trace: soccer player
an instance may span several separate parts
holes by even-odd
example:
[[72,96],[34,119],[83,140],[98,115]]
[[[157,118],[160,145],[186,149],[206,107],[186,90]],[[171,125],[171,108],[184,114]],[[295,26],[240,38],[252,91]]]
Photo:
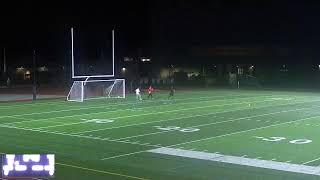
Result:
[[141,101],[142,100],[140,92],[140,88],[138,87],[135,91],[136,95],[136,99],[137,101],[140,100]]
[[171,86],[170,92],[168,98],[168,99],[172,97],[172,99],[175,91],[173,86]]
[[154,88],[150,85],[148,89],[148,99],[151,98],[152,100],[153,96]]

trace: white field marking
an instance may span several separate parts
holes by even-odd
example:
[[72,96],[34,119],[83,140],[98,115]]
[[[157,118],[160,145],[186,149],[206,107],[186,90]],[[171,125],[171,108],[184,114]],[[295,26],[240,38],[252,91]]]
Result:
[[[68,134],[56,133],[54,134],[66,135],[71,136],[73,135]],[[83,138],[87,138],[89,137],[81,136]],[[97,138],[92,137],[92,139],[97,139]],[[103,140],[106,140],[104,139],[98,138],[98,139]],[[138,144],[136,143],[129,143],[132,144]],[[158,146],[156,147],[160,147],[162,146]],[[132,154],[131,152],[130,155]],[[114,142],[113,140],[112,142]],[[136,154],[135,152],[134,154]],[[114,158],[116,158],[115,156]],[[139,145],[140,145],[140,144],[139,143]],[[153,146],[154,146],[154,145],[153,144]],[[140,152],[139,151],[139,153],[140,153]],[[127,156],[127,155],[126,154],[126,156]],[[118,156],[117,155],[117,157],[118,157]]]
[[[142,123],[133,124],[121,126],[118,126],[109,128],[93,129],[95,130],[82,131],[74,133],[72,134],[78,134],[94,132],[108,130],[127,127],[143,125],[148,124],[156,123],[160,122],[164,122],[176,120],[188,118],[200,117],[205,116],[216,114],[224,113],[228,112],[232,112],[241,110],[256,109],[270,107],[274,106],[272,104],[271,106],[267,106],[256,108],[242,108],[230,110],[217,112],[205,114],[192,116],[185,117],[181,117],[169,119],[163,120],[146,122]],[[243,119],[255,117],[258,117],[266,115],[270,115],[285,112],[296,111],[306,109],[312,109],[309,107],[307,108],[302,108],[291,110],[284,111],[280,111],[272,113],[265,114],[248,117],[240,118]],[[299,104],[300,102],[298,103],[294,103],[280,104],[282,105]],[[320,106],[314,106],[311,108],[319,107],[320,107]],[[216,115],[215,117],[217,117]]]
[[[13,125],[28,122],[42,122],[47,121],[53,119],[61,119],[69,117],[74,117],[86,115],[100,114],[105,113],[109,113],[107,112],[99,112],[95,113],[89,113],[85,114],[75,115],[66,116],[49,118],[33,120],[29,119],[25,121],[23,121],[7,123],[0,124],[1,125]],[[232,104],[226,104],[224,105],[218,105],[206,106],[198,107],[183,109],[167,111],[157,112],[152,113],[140,114],[135,115],[118,117],[114,118],[109,118],[113,120],[115,119],[118,119],[132,117],[147,115],[160,114],[164,113],[168,113],[188,110],[194,109],[205,108],[216,106],[225,106],[234,105]],[[69,125],[82,124],[86,122],[78,122],[76,123],[71,123],[63,124],[63,126]],[[236,110],[238,110],[245,109],[249,109],[247,108],[240,108]],[[41,127],[44,128],[48,128],[46,127]],[[230,111],[226,111],[224,112],[228,112]],[[287,104],[282,104],[285,105]],[[118,110],[121,111],[123,110]],[[233,111],[235,110],[230,110]],[[116,111],[111,111],[114,112]],[[155,122],[157,121],[152,121]],[[263,100],[262,102],[264,102]],[[291,102],[290,104],[292,104]],[[110,110],[109,112],[111,112]],[[215,114],[217,114],[216,112]],[[81,133],[80,131],[79,133]]]
[[[260,129],[262,129],[275,126],[278,125],[286,124],[289,123],[293,123],[291,122],[286,122],[288,123],[283,123],[270,126],[263,127],[257,128],[252,129],[238,132],[222,135],[218,136],[221,137],[236,134],[242,133],[245,132],[252,131]],[[96,139],[101,140],[106,140],[104,139],[98,138],[75,135],[63,133],[53,133],[56,134],[67,136],[70,136],[82,138]],[[45,133],[49,133],[53,134],[52,132],[46,131],[35,130],[22,128],[13,127],[5,126],[1,126],[4,127],[9,128],[20,129],[30,131],[41,132]],[[209,138],[204,138],[206,139],[195,140],[197,141],[201,141]],[[191,143],[191,140],[190,142],[182,143],[179,144],[184,144]],[[160,147],[161,147],[161,143],[160,146],[158,145],[154,145],[152,146]],[[217,136],[213,137],[210,138],[210,139],[219,137]],[[305,120],[305,119],[300,119],[300,121]],[[180,145],[178,144],[174,145],[171,146],[173,146]],[[144,152],[146,151],[142,151],[139,153]],[[311,118],[306,118],[306,119],[310,119]],[[109,141],[114,142],[116,141],[111,141],[111,140]],[[316,117],[311,117],[314,118]],[[129,143],[132,144],[134,143]],[[296,121],[298,121],[297,119]],[[295,122],[294,120],[293,122]],[[192,142],[194,142],[193,140]],[[130,154],[132,154],[131,152]]]
[[103,158],[100,160],[107,160],[116,158],[128,156],[136,154],[141,154],[139,153],[148,152],[145,150],[141,151],[138,151],[136,152],[123,154],[115,156]]
[[240,156],[243,157],[247,157],[247,155],[242,155],[244,156]]
[[307,162],[302,163],[303,165],[307,164],[320,160],[320,158],[317,158],[309,161],[305,161]]
[[80,124],[95,123],[96,121],[96,124],[107,124],[113,122],[114,122],[114,120],[104,119],[91,119],[93,120],[88,120],[84,122],[80,122],[70,123],[61,124],[49,126],[39,127],[33,129],[43,129],[57,127],[64,126],[68,126],[73,125]]
[[275,161],[276,159],[277,158],[273,158],[272,160],[271,158],[271,161]]
[[234,164],[246,166],[262,168],[282,171],[299,173],[303,174],[307,174],[320,176],[320,167],[310,166],[280,162],[256,159],[247,158],[234,156],[224,155],[219,154],[202,152],[186,150],[170,148],[163,147],[155,149],[147,151],[149,152],[168,155],[196,159],[212,161],[217,162],[221,162],[230,164]]
[[80,135],[76,135],[67,133],[56,132],[41,130],[31,129],[18,127],[10,126],[1,126],[0,124],[0,127],[7,128],[22,130],[34,132],[44,133],[58,135],[73,137],[82,138],[98,140],[111,142],[115,142],[129,144],[139,145],[143,146],[154,147],[160,147],[156,145],[144,145],[141,143],[134,143],[130,142],[118,141],[110,139],[102,138],[95,137],[91,135],[87,136]]
[[[311,117],[297,120],[289,122],[281,123],[267,126],[256,128],[240,131],[239,131],[232,133],[225,134],[211,137],[207,138],[200,139],[192,141],[190,141],[182,143],[172,145],[168,146],[165,146],[168,148],[176,146],[180,146],[185,144],[189,144],[195,142],[203,141],[205,140],[218,138],[223,137],[230,136],[232,135],[244,133],[258,130],[263,129],[265,129],[271,127],[275,127],[281,125],[293,123],[298,121],[302,121],[318,117],[320,117],[320,116],[314,116],[316,117]],[[135,154],[146,152],[147,151],[138,151],[140,152],[136,152]],[[306,164],[320,159],[320,158],[314,160],[307,162],[306,163]],[[161,145],[161,143],[159,147],[164,147]],[[276,158],[275,158],[271,161],[276,160]],[[218,153],[220,152],[216,152],[216,154]]]
[[263,157],[258,157],[255,159],[261,159]]
[[292,162],[293,161],[289,160],[287,161],[285,162],[288,163]]
[[[92,106],[88,107],[88,106],[83,107],[79,107],[75,109],[66,109],[50,111],[39,112],[20,114],[14,115],[10,115],[0,116],[0,118],[18,117],[30,115],[48,114],[52,113],[63,112],[77,111],[81,110],[98,109],[102,109],[112,107],[127,105],[133,103],[123,103],[123,104],[105,105],[106,106],[101,105],[97,106]],[[209,100],[196,102],[192,102],[178,103],[181,104],[194,104],[206,102],[215,101],[227,101],[224,99],[211,99]],[[260,98],[264,98],[272,96],[272,95],[268,96],[250,97],[231,98],[226,100],[234,101],[236,99],[245,99]],[[170,106],[168,105],[164,105],[160,104],[156,106]],[[186,98],[182,100],[186,100],[189,98]],[[124,111],[124,109],[121,110]],[[110,111],[108,112],[113,112],[111,111]],[[195,99],[194,97],[193,99]],[[128,110],[127,108],[126,110]]]
[[[43,105],[54,105],[61,106],[66,104],[66,102],[61,100],[53,101],[53,100],[49,102],[40,102],[32,103],[14,104],[10,105],[6,104],[5,106],[0,106],[0,109],[10,109],[14,107],[21,107]],[[286,97],[288,95],[277,94],[279,95],[270,95],[267,93],[256,93],[252,94],[242,93],[229,93],[228,95],[229,97],[234,96],[256,96],[254,95],[263,96],[284,96]],[[195,99],[217,98],[221,97],[225,97],[227,95],[219,95],[217,96],[205,96],[190,98],[176,98],[176,101],[188,100]],[[125,103],[121,102],[114,102],[108,104],[110,105],[121,105],[132,104],[136,102],[137,101],[133,100],[131,101],[126,101]],[[296,99],[297,97],[306,98],[313,98],[316,96],[297,96]],[[153,102],[155,101],[144,101],[140,103],[144,103]],[[182,94],[192,94],[189,92],[182,92]],[[87,105],[82,105],[84,106],[78,106],[81,107],[87,107]],[[159,100],[162,101],[167,101],[166,99],[164,100]]]
[[[209,123],[203,124],[187,127],[185,128],[194,128],[206,126],[212,125],[225,123],[238,121],[246,119],[251,122],[252,118],[266,116],[280,113],[296,111],[303,110],[305,110],[305,108],[300,108],[302,109],[296,109],[292,110],[282,111],[270,113],[263,114],[254,116],[246,117],[239,118],[230,120],[220,121]],[[117,139],[115,140],[121,140],[133,138],[140,137],[148,136],[150,135],[161,134],[171,132],[173,131],[161,131],[159,132],[155,132],[142,134],[133,136],[125,137]],[[253,136],[256,138],[265,138],[263,137]]]
[[257,128],[250,129],[246,130],[240,131],[235,132],[222,135],[215,136],[201,139],[190,141],[173,145],[168,146],[166,147],[171,147],[183,145],[192,143],[197,142],[219,138],[228,136],[238,134],[254,131],[262,129],[271,128],[269,127],[274,127],[282,125],[289,124],[296,122],[303,121],[315,118],[319,118],[320,116],[319,114],[318,116],[316,116],[300,119],[292,121],[276,124],[265,126]]
[[[2,123],[6,125],[18,124],[16,123],[32,122],[45,121],[53,119],[61,119],[71,117],[75,117],[89,115],[93,115],[106,113],[110,113],[114,112],[123,111],[132,110],[131,108],[129,109],[123,109],[112,111],[103,112],[89,113],[80,114],[67,116],[56,117],[40,119],[33,120],[31,119],[23,118],[27,120],[25,121],[14,122],[8,123]],[[244,103],[230,103],[228,104],[217,105],[203,106],[191,108],[182,109],[167,111],[158,112],[154,113],[139,114],[137,115],[125,116],[113,118],[109,118],[112,119],[116,119],[132,117],[140,116],[144,115],[148,115],[165,113],[170,112],[170,113],[175,112],[177,112],[187,110],[205,108],[210,107],[214,107],[218,106],[220,107],[233,105],[242,104]],[[178,105],[187,104],[194,104],[194,102],[190,102],[186,103],[181,103]],[[254,101],[257,102],[268,102],[272,100],[264,100],[262,101]],[[152,107],[153,108],[161,106],[171,106],[169,105],[160,105]],[[13,116],[20,116],[22,115],[12,115],[12,116],[8,116],[9,118]],[[31,114],[24,114],[26,115],[30,115],[34,113],[29,113]],[[298,101],[301,103],[304,101]],[[40,112],[36,114],[42,114]],[[3,118],[7,116],[2,116]],[[147,108],[151,108],[149,107],[144,107]],[[204,101],[200,102],[203,103]],[[309,101],[312,102],[314,101]],[[64,110],[67,111],[69,110]],[[1,120],[1,115],[0,118]]]

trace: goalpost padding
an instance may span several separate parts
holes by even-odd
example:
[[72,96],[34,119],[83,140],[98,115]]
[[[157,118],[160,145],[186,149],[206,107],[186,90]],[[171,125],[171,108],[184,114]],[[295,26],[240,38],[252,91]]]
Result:
[[82,102],[85,100],[93,99],[110,98],[125,98],[125,79],[110,79],[108,80],[92,80],[78,81],[74,81],[72,86],[69,92],[67,97],[67,101],[73,101]]

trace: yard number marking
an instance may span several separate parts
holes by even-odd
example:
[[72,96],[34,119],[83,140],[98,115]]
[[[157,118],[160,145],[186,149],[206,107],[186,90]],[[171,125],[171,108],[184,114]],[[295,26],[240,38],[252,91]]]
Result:
[[195,132],[201,130],[197,128],[191,128],[193,127],[187,128],[183,128],[175,126],[169,126],[165,127],[159,126],[153,126],[156,128],[160,130],[169,131],[173,131],[188,132]]
[[[263,141],[274,142],[279,142],[287,139],[288,138],[282,137],[270,137],[266,138],[266,137],[255,136],[255,138],[262,139]],[[294,144],[307,144],[312,142],[312,140],[306,139],[297,139],[293,140],[290,140],[289,143]]]

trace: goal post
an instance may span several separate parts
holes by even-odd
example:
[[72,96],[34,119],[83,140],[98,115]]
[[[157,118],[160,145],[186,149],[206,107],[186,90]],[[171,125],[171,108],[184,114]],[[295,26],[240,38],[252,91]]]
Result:
[[125,79],[119,79],[97,80],[88,80],[88,78],[84,81],[74,81],[69,92],[67,97],[67,101],[73,101],[82,102],[86,100],[94,99],[111,98],[125,98]]

